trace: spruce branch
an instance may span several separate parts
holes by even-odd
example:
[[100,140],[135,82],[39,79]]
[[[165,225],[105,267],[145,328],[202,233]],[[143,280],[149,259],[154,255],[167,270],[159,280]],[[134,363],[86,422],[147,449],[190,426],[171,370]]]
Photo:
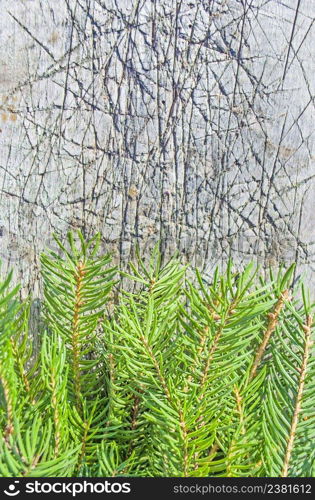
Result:
[[137,249],[137,258],[121,276],[128,288],[121,286],[114,291],[116,269],[111,267],[109,254],[100,255],[100,235],[86,241],[81,233],[69,233],[65,243],[56,238],[60,251],[44,253],[41,258],[44,289],[44,316],[35,349],[32,349],[33,333],[29,328],[29,303],[19,303],[17,289],[10,286],[12,273],[0,281],[0,474],[6,477],[111,476],[180,476],[184,477],[315,476],[314,426],[315,422],[315,368],[312,321],[314,307],[304,286],[291,286],[293,267],[271,274],[268,280],[262,279],[252,264],[236,271],[230,260],[222,274],[216,268],[210,276],[203,275],[197,270],[188,277],[177,256],[164,263],[157,246],[149,258],[142,259]]
[[74,389],[76,404],[79,409],[81,405],[80,397],[81,393],[80,362],[80,326],[79,322],[81,309],[84,304],[82,301],[82,284],[83,278],[85,274],[85,267],[83,262],[79,261],[76,266],[75,279],[74,313],[73,315],[72,332],[72,353],[73,357],[72,362],[73,373],[74,383]]
[[287,477],[288,475],[293,448],[296,437],[297,428],[300,415],[302,408],[302,399],[304,392],[306,373],[308,366],[310,355],[310,350],[313,343],[311,339],[311,329],[313,322],[312,316],[308,315],[306,319],[306,323],[302,325],[302,329],[304,333],[304,350],[303,354],[302,365],[300,369],[300,375],[298,383],[298,389],[296,398],[295,402],[294,411],[290,427],[289,438],[288,438],[283,467],[281,475],[283,477]]
[[249,376],[249,382],[253,379],[256,374],[257,369],[262,359],[269,341],[272,334],[275,330],[279,320],[280,313],[284,306],[286,301],[290,299],[289,290],[285,290],[281,295],[278,300],[275,306],[273,311],[268,313],[268,321],[266,330],[264,334],[263,339],[257,351]]

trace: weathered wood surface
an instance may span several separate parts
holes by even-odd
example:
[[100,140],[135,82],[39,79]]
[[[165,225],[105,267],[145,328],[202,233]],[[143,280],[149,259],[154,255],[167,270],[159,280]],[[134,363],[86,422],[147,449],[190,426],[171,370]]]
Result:
[[136,240],[145,251],[160,239],[166,256],[176,248],[200,266],[211,269],[215,263],[224,262],[231,253],[239,263],[254,257],[263,264],[274,264],[282,260],[299,262],[298,273],[307,270],[308,280],[315,281],[314,238],[315,234],[314,179],[315,2],[307,0],[13,0],[0,0],[0,128],[0,252],[4,270],[14,264],[17,278],[37,295],[38,254],[51,240],[51,231],[62,234],[70,227],[81,227],[86,234],[101,230],[105,247],[113,251],[121,261],[127,261]]

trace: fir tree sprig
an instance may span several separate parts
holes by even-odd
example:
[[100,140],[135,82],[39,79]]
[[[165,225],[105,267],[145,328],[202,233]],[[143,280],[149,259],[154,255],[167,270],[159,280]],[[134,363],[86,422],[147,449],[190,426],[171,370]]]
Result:
[[[215,269],[210,277],[197,270],[187,273],[178,256],[163,264],[158,247],[154,249],[149,259],[142,259],[139,252],[127,271],[119,273],[111,264],[111,257],[100,253],[100,234],[86,241],[80,232],[68,234],[65,244],[56,238],[60,251],[44,253],[41,258],[44,290],[42,328],[37,334],[34,348],[34,332],[29,329],[31,298],[23,304],[18,297],[18,288],[11,287],[12,272],[0,284],[0,474],[4,476],[178,476],[229,477],[252,476],[314,476],[315,452],[314,447],[315,395],[314,329],[313,324],[314,306],[305,287],[301,283],[292,288],[293,266],[263,280],[253,265],[237,270],[230,260],[224,272]],[[119,278],[124,285],[113,291]]]

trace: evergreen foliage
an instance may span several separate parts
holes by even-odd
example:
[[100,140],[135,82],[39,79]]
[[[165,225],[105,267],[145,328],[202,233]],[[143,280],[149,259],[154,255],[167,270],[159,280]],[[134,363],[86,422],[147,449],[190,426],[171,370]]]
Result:
[[[99,235],[86,242],[79,231],[75,237],[70,232],[65,246],[56,238],[60,253],[49,252],[41,257],[44,290],[43,309],[43,330],[35,333],[29,329],[30,301],[20,302],[17,288],[11,288],[11,273],[0,282],[0,470],[1,476],[185,476],[273,476],[277,477],[294,476],[313,477],[315,472],[314,424],[315,416],[315,372],[312,324],[313,306],[303,285],[292,287],[293,266],[265,279],[258,275],[252,263],[237,273],[230,261],[223,275],[216,268],[211,279],[196,270],[193,278],[188,278],[187,268],[175,257],[163,266],[157,247],[147,263],[138,255],[135,263],[130,263],[128,272],[120,273],[112,266],[110,255],[99,255]],[[127,290],[117,286],[122,277],[135,285]],[[38,348],[32,348],[34,335],[38,336]]]

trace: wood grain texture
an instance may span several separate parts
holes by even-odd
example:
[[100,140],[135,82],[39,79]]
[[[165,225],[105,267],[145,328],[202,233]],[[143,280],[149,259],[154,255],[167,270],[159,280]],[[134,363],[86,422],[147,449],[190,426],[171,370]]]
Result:
[[0,254],[4,270],[14,265],[16,280],[22,280],[25,289],[37,293],[38,255],[43,248],[51,244],[50,232],[62,234],[69,228],[81,227],[86,235],[102,231],[104,247],[111,250],[122,263],[128,261],[137,240],[145,253],[159,239],[165,257],[178,248],[184,257],[209,270],[232,255],[238,263],[254,258],[264,265],[296,260],[299,274],[307,270],[308,281],[315,282],[314,238],[315,234],[314,183],[315,2],[303,0],[27,0],[0,0],[1,11],[0,24]]

